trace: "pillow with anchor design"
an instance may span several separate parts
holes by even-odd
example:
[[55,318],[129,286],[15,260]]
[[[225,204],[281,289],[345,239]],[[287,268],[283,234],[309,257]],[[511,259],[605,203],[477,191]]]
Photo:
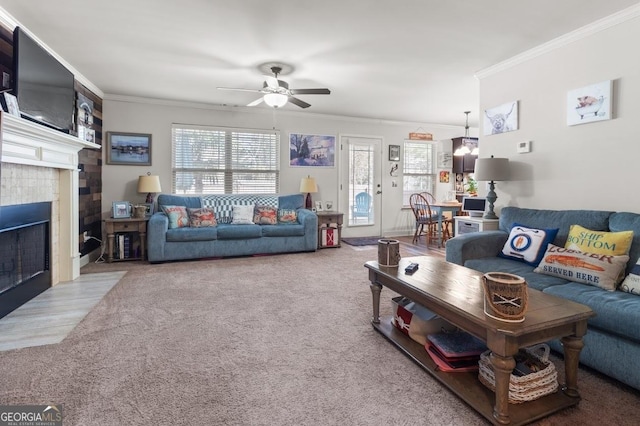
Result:
[[565,248],[549,244],[547,249],[538,267],[533,272],[564,278],[568,280],[598,287],[610,291],[615,291],[618,283],[620,282],[629,259],[629,255],[622,255],[618,256],[585,252],[573,249]]

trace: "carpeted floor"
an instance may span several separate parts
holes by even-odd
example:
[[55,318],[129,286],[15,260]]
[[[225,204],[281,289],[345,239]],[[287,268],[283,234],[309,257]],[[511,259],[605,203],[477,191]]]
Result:
[[[371,295],[364,262],[375,258],[375,251],[345,247],[312,253],[197,261],[150,265],[141,262],[88,265],[82,273],[125,269],[129,271],[62,343],[58,344],[0,352],[0,404],[64,404],[65,426],[78,425],[485,425],[486,421],[371,328]],[[583,399],[579,405],[542,420],[537,425],[637,425],[640,393],[589,370],[581,369],[578,377]],[[383,289],[382,313],[390,313],[392,292]],[[563,366],[553,357],[561,373]]]

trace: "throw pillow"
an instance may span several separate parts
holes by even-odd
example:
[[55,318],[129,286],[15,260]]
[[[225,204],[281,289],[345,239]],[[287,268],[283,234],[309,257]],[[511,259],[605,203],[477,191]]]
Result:
[[267,206],[261,205],[260,206],[256,205],[254,212],[253,222],[257,224],[271,225],[275,225],[277,222],[277,208],[271,206]]
[[192,227],[212,227],[217,225],[217,223],[214,210],[210,208],[187,208],[191,228]]
[[168,216],[170,229],[186,227],[190,226],[189,225],[189,218],[186,207],[180,206],[167,205],[162,207],[163,212]]
[[232,205],[232,220],[231,224],[253,224],[254,204],[248,205]]
[[537,229],[514,223],[511,229],[509,237],[502,250],[497,254],[501,257],[521,261],[534,266],[538,266],[544,254],[548,244],[553,242],[558,232],[558,228],[550,229]]
[[278,223],[285,224],[296,224],[297,222],[297,214],[296,210],[292,209],[278,209]]
[[567,279],[576,282],[592,285],[610,291],[614,291],[617,285],[629,259],[628,255],[615,256],[584,252],[572,249],[559,247],[550,243],[538,267],[533,270],[535,272]]
[[591,230],[578,225],[571,225],[565,247],[586,252],[611,255],[615,256],[628,254],[630,249],[633,237],[633,231],[609,232]]
[[621,291],[630,293],[640,295],[640,258],[632,269],[630,273],[624,280],[620,286]]

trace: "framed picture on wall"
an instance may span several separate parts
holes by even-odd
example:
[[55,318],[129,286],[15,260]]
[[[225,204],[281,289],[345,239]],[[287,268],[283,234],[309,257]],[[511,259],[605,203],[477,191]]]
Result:
[[389,161],[400,161],[400,145],[389,145]]
[[330,135],[320,135],[292,133],[289,135],[290,153],[289,165],[292,167],[335,167],[335,158],[336,136]]
[[106,163],[113,165],[151,165],[151,148],[152,134],[114,132],[107,132],[106,156],[107,155]]

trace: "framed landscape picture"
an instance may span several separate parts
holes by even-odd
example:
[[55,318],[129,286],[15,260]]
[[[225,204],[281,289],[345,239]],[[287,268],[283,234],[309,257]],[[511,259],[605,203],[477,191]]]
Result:
[[106,156],[107,155],[106,163],[116,165],[151,165],[151,146],[152,134],[113,132],[107,132]]
[[291,133],[289,137],[290,143],[290,167],[335,167],[335,151],[336,137],[331,135],[315,135]]

